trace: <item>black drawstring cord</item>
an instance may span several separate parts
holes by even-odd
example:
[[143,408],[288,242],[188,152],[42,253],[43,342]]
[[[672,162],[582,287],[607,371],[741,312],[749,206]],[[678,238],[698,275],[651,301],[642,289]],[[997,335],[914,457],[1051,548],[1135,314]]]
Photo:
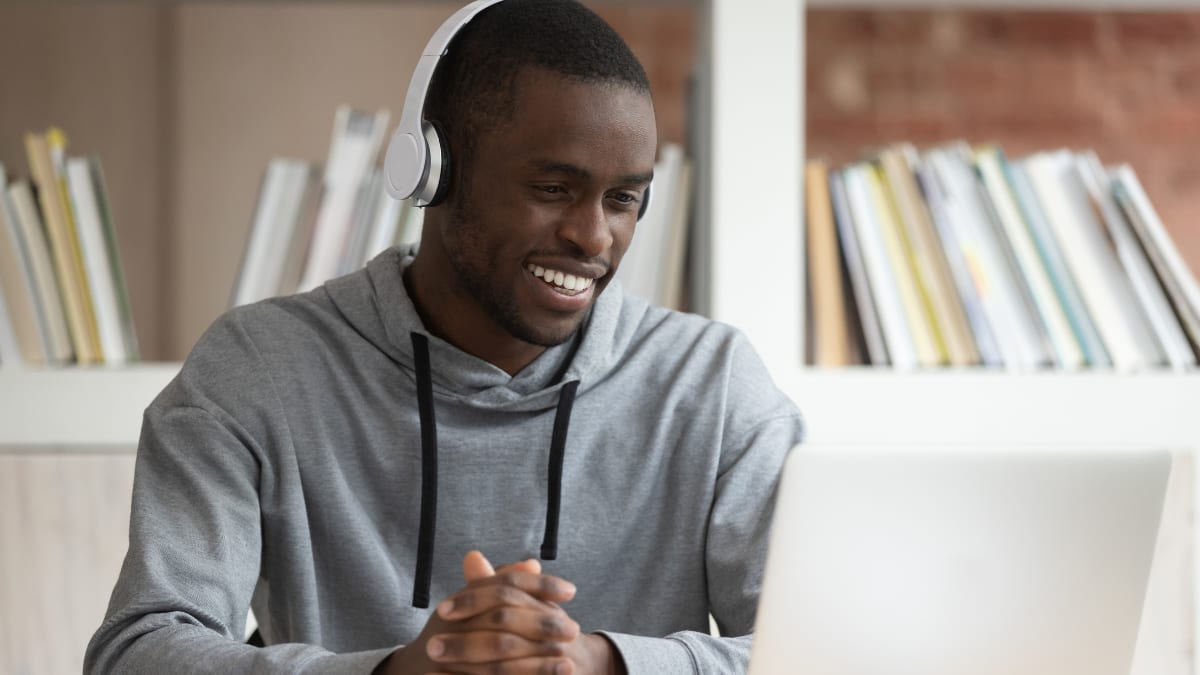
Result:
[[437,497],[437,436],[432,391],[431,371],[427,336],[413,332],[411,336],[414,348],[422,450],[422,479],[420,523],[417,560],[413,596],[413,606],[419,608],[429,607],[435,532]]
[[548,480],[548,498],[544,540],[541,546],[541,558],[545,560],[553,560],[557,558],[558,540],[558,529],[560,512],[562,480],[566,441],[571,413],[579,381],[567,382],[561,390],[552,434]]
[[[413,595],[413,606],[424,609],[429,607],[437,507],[438,453],[428,338],[424,335],[412,333],[416,374],[422,451],[422,480],[420,521],[417,558]],[[569,422],[579,382],[575,380],[564,384],[560,394],[552,434],[548,475],[548,498],[544,540],[541,547],[541,559],[554,561],[557,557],[563,469]]]

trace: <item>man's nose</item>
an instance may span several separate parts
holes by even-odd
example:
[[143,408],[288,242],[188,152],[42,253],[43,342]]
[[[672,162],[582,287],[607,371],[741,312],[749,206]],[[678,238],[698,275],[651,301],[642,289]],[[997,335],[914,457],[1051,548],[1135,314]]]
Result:
[[573,205],[566,219],[564,219],[559,229],[559,236],[572,244],[582,256],[590,258],[603,256],[611,248],[613,241],[612,224],[610,220],[616,216],[605,209],[602,197],[594,199],[580,200]]

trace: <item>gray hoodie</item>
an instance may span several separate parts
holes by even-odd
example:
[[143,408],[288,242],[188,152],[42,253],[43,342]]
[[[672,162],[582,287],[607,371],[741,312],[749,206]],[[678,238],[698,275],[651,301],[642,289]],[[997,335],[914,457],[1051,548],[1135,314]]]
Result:
[[[761,579],[773,493],[784,454],[803,434],[800,413],[776,387],[744,336],[726,325],[650,306],[609,286],[572,342],[551,348],[515,377],[426,333],[400,278],[412,255],[392,249],[361,270],[310,292],[229,311],[206,332],[176,377],[146,411],[136,467],[128,552],[105,619],[87,648],[85,673],[368,673],[393,650],[418,635],[430,613],[422,593],[435,602],[462,587],[460,558],[475,547],[497,563],[544,556],[544,570],[576,583],[578,595],[564,607],[585,631],[603,631],[620,650],[630,674],[741,672],[745,670]],[[247,607],[252,607],[268,648],[242,644]],[[708,613],[715,617],[724,639],[708,635]]]

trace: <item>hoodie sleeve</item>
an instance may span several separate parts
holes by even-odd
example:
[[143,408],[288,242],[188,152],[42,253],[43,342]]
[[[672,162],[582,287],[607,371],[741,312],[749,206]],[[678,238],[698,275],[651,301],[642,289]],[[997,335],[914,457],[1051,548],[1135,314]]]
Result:
[[684,631],[658,638],[604,632],[622,655],[629,675],[647,675],[661,673],[744,673],[748,666],[753,630],[766,556],[773,505],[780,472],[789,449],[804,439],[804,421],[793,403],[779,391],[747,340],[740,336],[733,346],[732,368],[727,380],[726,414],[719,467],[712,508],[708,516],[706,550],[707,588],[710,612],[723,638],[693,631]]
[[338,655],[312,645],[286,644],[260,649],[242,643],[249,603],[259,575],[262,545],[258,490],[261,481],[270,480],[270,467],[255,437],[260,430],[252,417],[239,419],[228,413],[225,404],[262,388],[265,375],[245,337],[227,321],[211,330],[179,375],[146,411],[136,462],[128,551],[104,621],[86,648],[84,673],[370,673],[392,649]]

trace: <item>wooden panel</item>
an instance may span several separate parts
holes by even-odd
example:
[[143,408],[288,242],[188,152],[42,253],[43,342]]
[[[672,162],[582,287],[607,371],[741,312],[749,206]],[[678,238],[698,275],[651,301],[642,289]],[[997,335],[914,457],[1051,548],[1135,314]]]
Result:
[[100,625],[126,549],[134,459],[132,454],[89,455],[13,454],[0,454],[0,672],[15,675],[56,675],[81,671],[85,645]]

